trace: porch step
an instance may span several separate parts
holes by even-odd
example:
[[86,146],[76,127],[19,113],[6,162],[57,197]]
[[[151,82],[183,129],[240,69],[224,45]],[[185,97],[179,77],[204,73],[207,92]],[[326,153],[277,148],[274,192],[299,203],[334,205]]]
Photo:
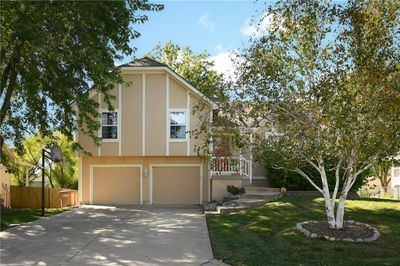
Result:
[[267,202],[263,199],[251,198],[242,198],[232,201],[234,202],[238,205],[236,206],[243,207],[251,208],[256,207],[262,205]]
[[253,192],[246,192],[243,196],[243,198],[250,198],[263,199],[267,201],[270,201],[279,199],[281,197],[281,193],[279,192],[263,192],[255,191]]
[[262,199],[241,198],[228,202],[227,203],[227,204],[223,206],[217,206],[215,211],[205,211],[204,213],[208,215],[214,215],[227,214],[237,212],[257,207],[266,203],[267,201],[263,199]]
[[279,188],[263,187],[259,186],[255,186],[251,185],[252,186],[244,186],[246,193],[259,192],[280,192],[280,190]]
[[247,180],[248,182],[247,186],[258,187],[269,187],[269,183],[267,179],[263,178],[265,179],[254,179],[252,180],[252,184],[250,184],[250,180]]

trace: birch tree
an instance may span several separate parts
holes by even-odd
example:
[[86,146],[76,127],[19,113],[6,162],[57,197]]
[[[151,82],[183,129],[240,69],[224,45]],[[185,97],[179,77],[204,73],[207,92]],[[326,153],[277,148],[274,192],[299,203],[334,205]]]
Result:
[[[266,10],[263,17],[269,21],[268,29],[260,29],[264,36],[254,35],[250,48],[244,50],[242,54],[243,63],[238,63],[239,84],[230,93],[232,102],[225,111],[233,118],[240,116],[245,117],[234,121],[253,121],[253,126],[264,126],[270,130],[257,139],[256,149],[273,153],[283,158],[276,167],[296,172],[302,176],[324,197],[327,220],[331,229],[343,229],[345,203],[349,191],[359,176],[378,161],[392,156],[400,151],[400,98],[399,1],[349,1],[342,6],[328,1],[304,1],[292,0],[277,2]],[[317,185],[309,174],[301,170],[305,164],[314,168],[320,177],[322,185]],[[330,187],[327,181],[328,161],[334,163],[335,185]]]

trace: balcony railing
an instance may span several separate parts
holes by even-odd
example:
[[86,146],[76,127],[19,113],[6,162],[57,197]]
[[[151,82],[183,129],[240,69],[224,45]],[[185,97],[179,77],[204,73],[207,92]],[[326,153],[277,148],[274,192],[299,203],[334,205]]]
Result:
[[211,174],[214,175],[229,175],[236,174],[246,176],[250,178],[252,178],[252,164],[251,160],[249,160],[243,157],[212,157],[210,164],[211,170]]

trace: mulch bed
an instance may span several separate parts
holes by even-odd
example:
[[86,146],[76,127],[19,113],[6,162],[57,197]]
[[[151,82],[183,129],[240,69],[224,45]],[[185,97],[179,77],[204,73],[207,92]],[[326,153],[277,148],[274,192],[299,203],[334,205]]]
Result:
[[338,241],[340,240],[348,242],[371,242],[379,238],[380,235],[377,229],[367,224],[357,222],[353,221],[344,221],[344,228],[339,230],[334,229],[330,229],[326,221],[309,221],[297,224],[297,228],[304,234],[308,237],[313,238],[324,238],[331,241]]

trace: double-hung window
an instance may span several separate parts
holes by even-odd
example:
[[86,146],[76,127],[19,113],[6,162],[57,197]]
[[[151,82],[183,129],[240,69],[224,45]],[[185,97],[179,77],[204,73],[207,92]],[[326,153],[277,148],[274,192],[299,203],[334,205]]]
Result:
[[101,117],[101,121],[102,139],[117,140],[118,138],[118,113],[116,112],[111,112],[105,111],[107,112],[102,112]]
[[393,164],[393,175],[395,175],[391,178],[393,179],[395,178],[399,178],[400,176],[400,161],[394,161]]
[[170,117],[169,121],[170,125],[170,139],[175,140],[179,140],[179,139],[183,140],[186,139],[186,134],[187,122],[186,111],[171,111],[170,113]]

